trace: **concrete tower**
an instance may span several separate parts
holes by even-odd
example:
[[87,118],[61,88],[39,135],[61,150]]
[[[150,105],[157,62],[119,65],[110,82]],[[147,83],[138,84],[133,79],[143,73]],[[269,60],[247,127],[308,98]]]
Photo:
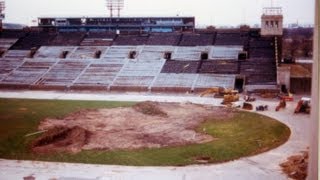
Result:
[[264,36],[281,36],[283,33],[283,18],[282,11],[281,7],[269,7],[263,9],[263,13],[261,17],[261,35]]

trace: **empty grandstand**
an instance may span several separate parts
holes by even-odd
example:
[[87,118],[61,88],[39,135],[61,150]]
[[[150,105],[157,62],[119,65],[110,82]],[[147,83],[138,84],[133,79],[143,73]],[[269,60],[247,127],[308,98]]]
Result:
[[[250,53],[247,59],[239,59],[239,54],[243,53],[244,49],[244,45],[228,45],[186,46],[185,41],[180,39],[177,45],[164,46],[144,45],[132,43],[135,39],[130,35],[120,37],[114,34],[114,45],[110,46],[80,46],[73,43],[58,41],[54,38],[48,46],[41,46],[31,58],[30,54],[33,49],[25,50],[6,50],[0,60],[0,62],[5,68],[1,68],[1,87],[17,87],[37,89],[76,89],[80,90],[91,89],[95,90],[136,91],[173,91],[175,92],[200,90],[212,86],[216,86],[221,83],[219,86],[235,87],[235,83],[236,77],[245,77],[245,85],[276,84],[276,65],[274,56],[270,52],[274,52],[273,39],[272,38],[261,40],[258,38],[250,37],[250,47],[255,48],[259,48],[262,52],[261,57],[254,54]],[[147,36],[141,36],[146,42],[158,35],[151,34]],[[27,47],[22,43],[25,41],[20,41],[20,47]],[[216,36],[212,33],[209,37]],[[196,38],[200,35],[194,34]],[[228,79],[225,83],[223,79]]]
[[0,33],[0,88],[17,88],[73,90],[133,91],[158,92],[158,91],[187,92],[199,91],[215,86],[242,89],[256,87],[277,86],[277,70],[279,55],[281,51],[281,36],[269,34],[265,36],[261,35],[260,29],[241,28],[237,29],[216,29],[208,31],[194,31],[195,17],[158,17],[150,18],[135,17],[127,18],[123,17],[101,18],[39,18],[39,27],[21,31],[5,30]]

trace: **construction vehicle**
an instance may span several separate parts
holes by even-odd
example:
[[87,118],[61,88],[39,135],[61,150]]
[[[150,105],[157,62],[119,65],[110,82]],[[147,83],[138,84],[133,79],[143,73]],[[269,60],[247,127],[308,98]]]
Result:
[[295,109],[294,113],[305,113],[309,114],[310,112],[311,107],[310,104],[311,99],[309,98],[304,97],[302,98],[300,99],[302,100],[299,100]]
[[200,92],[200,97],[202,97],[209,94],[219,94],[223,92],[224,90],[224,88],[220,87],[214,87],[210,88],[201,93]]
[[219,97],[223,98],[223,100],[222,104],[227,105],[231,105],[233,101],[234,102],[239,101],[240,97],[238,93],[238,90],[236,90],[220,87],[214,87],[210,88],[200,94],[200,97],[202,97],[208,94],[214,94],[214,97]]
[[230,88],[216,87],[212,87],[201,93],[200,92],[200,97],[202,97],[209,94],[216,94],[222,97],[225,95],[236,94],[238,94],[238,90],[228,89]]
[[227,94],[223,96],[223,100],[222,104],[226,105],[231,104],[233,103],[231,102],[234,102],[239,101],[240,97],[239,94],[235,93],[233,94]]
[[286,100],[285,99],[281,99],[278,105],[275,110],[278,111],[282,108],[285,108],[286,106]]

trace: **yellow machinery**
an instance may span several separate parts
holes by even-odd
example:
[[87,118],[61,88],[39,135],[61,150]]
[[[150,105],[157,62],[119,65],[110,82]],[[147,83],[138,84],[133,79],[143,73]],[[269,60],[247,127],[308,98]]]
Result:
[[218,87],[212,87],[201,93],[200,96],[202,97],[209,94],[214,94],[220,96],[218,97],[223,97],[223,99],[224,99],[222,103],[225,104],[229,104],[233,102],[235,102],[239,100],[239,95],[237,90],[230,89],[226,88]]

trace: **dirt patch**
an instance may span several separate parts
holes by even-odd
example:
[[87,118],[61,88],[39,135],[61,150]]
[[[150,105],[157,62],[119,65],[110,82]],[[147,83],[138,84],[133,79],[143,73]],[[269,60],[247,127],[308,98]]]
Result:
[[156,102],[146,101],[147,102],[142,102],[138,103],[132,107],[135,109],[135,110],[144,114],[154,116],[158,116],[167,117],[167,113],[166,113],[162,110],[160,109],[159,105],[160,104]]
[[297,180],[305,180],[307,176],[308,158],[308,152],[304,151],[301,155],[295,155],[288,158],[287,161],[279,165],[282,167],[282,171],[287,174],[290,178]]
[[60,151],[78,152],[82,150],[96,149],[105,150],[126,149],[155,148],[171,146],[177,146],[189,144],[204,143],[214,140],[212,136],[194,130],[209,117],[213,117],[218,120],[223,120],[231,118],[234,113],[230,109],[192,104],[188,103],[181,104],[175,103],[165,103],[143,102],[131,107],[122,108],[87,110],[84,110],[72,113],[61,119],[53,119],[47,118],[40,123],[39,130],[50,130],[33,143],[33,150],[37,152]]

